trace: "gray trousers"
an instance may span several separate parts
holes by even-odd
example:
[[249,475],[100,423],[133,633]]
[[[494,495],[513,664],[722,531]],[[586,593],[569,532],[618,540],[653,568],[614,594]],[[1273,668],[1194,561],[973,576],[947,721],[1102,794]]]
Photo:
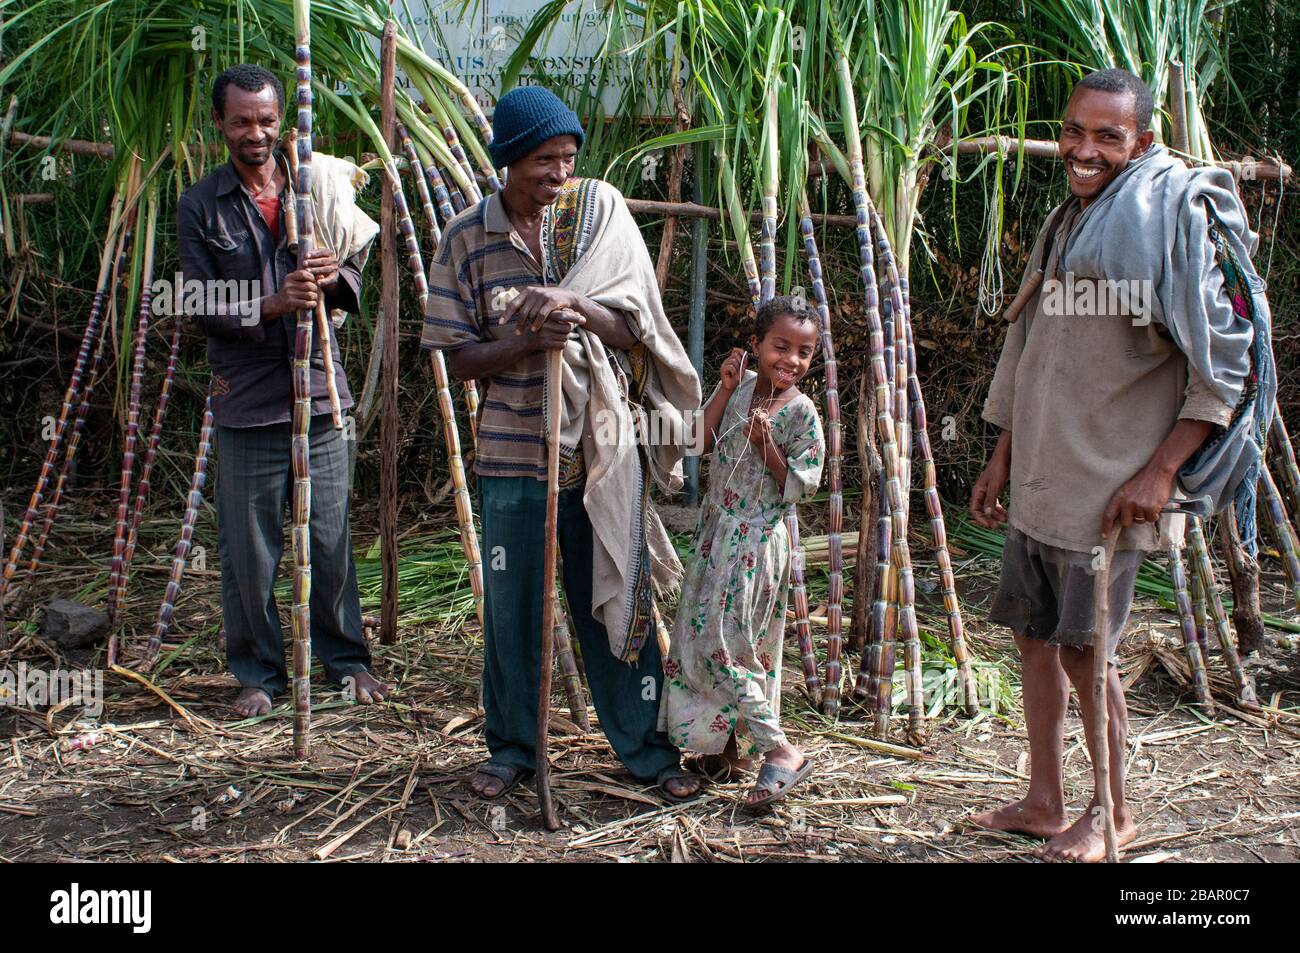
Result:
[[[284,423],[248,428],[217,427],[217,519],[222,580],[222,609],[229,669],[242,686],[262,688],[273,698],[284,691],[288,683],[283,634],[273,589],[284,546],[286,511],[292,493],[291,424]],[[309,431],[311,490],[310,541],[311,568],[310,635],[312,650],[330,680],[340,684],[345,677],[370,666],[370,657],[364,638],[349,523],[348,446],[343,433],[334,429],[329,415],[315,415]]]

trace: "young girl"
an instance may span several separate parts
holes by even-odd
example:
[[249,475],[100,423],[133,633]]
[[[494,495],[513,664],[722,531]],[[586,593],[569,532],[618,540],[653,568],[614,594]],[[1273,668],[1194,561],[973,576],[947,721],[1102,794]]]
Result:
[[811,772],[812,762],[787,740],[779,725],[781,662],[791,550],[784,519],[796,503],[815,494],[823,466],[824,436],[814,402],[796,387],[809,370],[819,331],[815,313],[801,300],[779,296],[758,309],[751,345],[758,372],[744,370],[748,355],[737,347],[721,365],[719,386],[703,409],[707,453],[711,447],[708,494],[701,511],[673,630],[659,724],[677,747],[695,753],[693,768],[715,779],[729,779],[760,755],[764,761],[746,804],[754,810],[782,798]]

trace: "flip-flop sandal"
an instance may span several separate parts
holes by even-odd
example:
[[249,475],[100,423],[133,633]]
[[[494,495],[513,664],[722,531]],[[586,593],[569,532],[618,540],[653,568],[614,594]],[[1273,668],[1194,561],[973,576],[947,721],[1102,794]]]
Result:
[[490,795],[475,790],[478,796],[487,800],[493,800],[501,797],[513,788],[525,777],[534,773],[509,765],[488,763],[478,768],[475,773],[489,776],[503,782],[503,786],[497,793]]
[[699,799],[702,794],[702,784],[697,786],[696,790],[688,795],[676,795],[667,786],[667,782],[678,779],[687,779],[699,782],[699,777],[684,770],[680,766],[674,765],[660,771],[655,779],[661,797],[668,802],[675,804],[687,803]]
[[746,801],[746,810],[756,812],[787,796],[796,786],[808,777],[814,766],[812,759],[806,757],[798,769],[792,770],[765,762],[759,770],[754,789],[769,791],[755,802]]

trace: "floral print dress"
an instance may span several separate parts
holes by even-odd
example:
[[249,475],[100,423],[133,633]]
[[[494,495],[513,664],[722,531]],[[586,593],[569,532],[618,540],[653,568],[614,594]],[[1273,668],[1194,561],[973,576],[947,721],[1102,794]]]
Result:
[[733,731],[739,757],[755,757],[786,742],[779,723],[781,661],[791,554],[789,535],[784,520],[795,504],[816,494],[825,457],[822,425],[812,400],[801,393],[771,416],[774,442],[784,449],[789,471],[785,486],[780,486],[744,433],[757,374],[749,371],[728,402],[710,460],[708,493],[701,510],[664,668],[666,677],[658,725],[678,748],[706,754],[721,753]]

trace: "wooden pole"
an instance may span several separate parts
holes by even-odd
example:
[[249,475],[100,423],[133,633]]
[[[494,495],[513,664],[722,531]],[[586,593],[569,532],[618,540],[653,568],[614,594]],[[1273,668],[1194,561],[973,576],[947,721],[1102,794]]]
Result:
[[1118,849],[1109,765],[1108,654],[1109,605],[1108,592],[1111,562],[1119,532],[1118,528],[1102,545],[1102,565],[1095,570],[1093,583],[1094,621],[1092,694],[1093,698],[1094,772],[1096,794],[1102,816],[1107,863],[1118,863]]
[[[381,545],[382,579],[380,641],[383,645],[395,644],[397,637],[398,586],[397,522],[398,330],[399,291],[394,212],[394,188],[388,177],[384,175],[381,212],[381,301],[380,320],[384,327],[383,349],[381,353],[380,414],[380,498],[379,531]],[[396,23],[389,19],[385,24],[381,44],[381,131],[384,141],[395,148],[395,77]]]
[[[687,352],[697,374],[703,380],[703,363],[705,326],[705,305],[707,282],[707,219],[698,218],[692,224],[691,279],[690,305],[687,340]],[[686,506],[695,506],[699,498],[699,477],[700,459],[698,455],[688,455],[685,459],[685,473],[684,494]],[[696,144],[694,151],[695,158],[693,192],[696,203],[701,202],[707,155],[702,144]]]
[[1174,148],[1184,155],[1188,155],[1190,151],[1186,105],[1186,93],[1183,64],[1178,60],[1169,60],[1168,106],[1172,121],[1172,140]]
[[544,825],[551,831],[558,830],[560,826],[551,795],[549,775],[548,744],[549,710],[554,650],[554,617],[556,584],[559,465],[559,447],[562,412],[562,384],[563,349],[547,350],[546,403],[548,418],[548,475],[544,546],[540,668],[537,709],[536,764],[537,789]]

